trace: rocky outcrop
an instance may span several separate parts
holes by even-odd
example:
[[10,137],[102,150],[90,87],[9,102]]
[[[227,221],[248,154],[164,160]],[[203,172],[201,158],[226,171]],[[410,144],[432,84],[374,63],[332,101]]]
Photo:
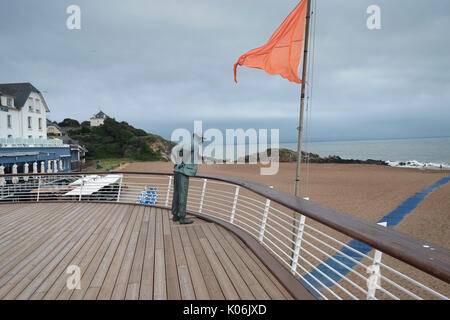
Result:
[[[321,158],[318,154],[302,152],[302,162],[317,163],[331,163],[354,164],[364,164],[383,165],[387,166],[388,164],[387,162],[380,160],[366,159],[368,160],[347,159],[343,159],[339,156],[335,155],[331,155],[327,157]],[[297,162],[297,152],[289,149],[281,148],[277,150],[279,150],[279,162]],[[267,156],[271,157],[272,150],[268,148],[267,152]],[[249,156],[245,156],[245,162],[248,162]],[[258,162],[261,157],[259,153],[258,158]],[[263,159],[265,157],[264,152],[262,155]]]

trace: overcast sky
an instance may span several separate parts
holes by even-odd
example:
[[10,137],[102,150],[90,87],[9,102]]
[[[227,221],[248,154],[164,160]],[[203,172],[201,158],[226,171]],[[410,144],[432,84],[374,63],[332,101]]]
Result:
[[[42,91],[51,111],[49,119],[60,121],[67,117],[85,121],[100,109],[110,116],[170,139],[172,130],[182,127],[193,130],[193,120],[204,120],[204,128],[280,128],[281,142],[295,141],[299,104],[299,85],[257,69],[239,67],[237,86],[233,81],[232,67],[240,55],[264,44],[299,0],[136,0],[118,1],[96,0],[40,0],[1,0],[0,5],[0,53],[0,83],[30,82]],[[419,1],[415,0],[317,0],[313,104],[311,110],[310,139],[319,140],[450,136],[450,43],[448,33],[450,29],[450,0]],[[81,7],[81,30],[67,30],[66,25],[66,9],[71,3]],[[373,4],[380,5],[382,30],[371,30],[366,27],[367,7]]]

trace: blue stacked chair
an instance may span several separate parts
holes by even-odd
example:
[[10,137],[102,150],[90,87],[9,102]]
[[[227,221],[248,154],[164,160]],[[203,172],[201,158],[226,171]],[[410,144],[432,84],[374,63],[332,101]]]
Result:
[[145,186],[145,191],[142,191],[141,194],[139,201],[141,204],[150,205],[154,205],[157,203],[158,197],[158,192],[157,194],[158,187],[155,187]]

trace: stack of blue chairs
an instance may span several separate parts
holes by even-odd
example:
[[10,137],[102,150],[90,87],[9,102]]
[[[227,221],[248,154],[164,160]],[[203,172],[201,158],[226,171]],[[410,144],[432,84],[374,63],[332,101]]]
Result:
[[157,203],[158,197],[158,192],[157,194],[158,187],[153,187],[145,186],[145,191],[142,191],[141,194],[139,201],[141,204],[150,205],[154,205]]

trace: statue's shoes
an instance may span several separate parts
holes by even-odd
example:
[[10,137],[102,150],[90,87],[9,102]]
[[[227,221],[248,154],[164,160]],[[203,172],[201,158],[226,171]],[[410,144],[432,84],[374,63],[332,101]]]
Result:
[[193,222],[193,221],[189,219],[183,218],[184,219],[180,219],[180,224],[192,224]]

